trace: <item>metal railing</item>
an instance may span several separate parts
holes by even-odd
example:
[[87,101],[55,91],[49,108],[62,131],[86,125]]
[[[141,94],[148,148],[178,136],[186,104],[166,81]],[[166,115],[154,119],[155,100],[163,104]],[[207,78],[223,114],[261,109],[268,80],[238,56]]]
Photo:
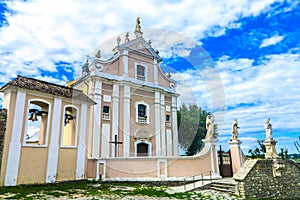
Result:
[[145,81],[145,76],[143,75],[137,75],[137,79],[143,81]]
[[105,120],[109,120],[110,118],[110,117],[109,113],[103,113],[103,119]]
[[141,123],[146,123],[147,121],[147,117],[140,117],[139,115],[138,120],[138,122]]
[[[206,171],[208,172],[204,172],[198,175],[191,176],[189,177],[185,177],[184,180],[184,191],[186,191],[186,186],[188,182],[192,181],[193,185],[193,191],[196,187],[195,186],[195,182],[198,181],[202,181],[202,187],[204,184],[204,180],[208,180],[203,177],[208,173],[209,173],[209,177],[208,181],[209,179],[211,184],[212,182],[212,171]],[[196,179],[196,177],[200,177],[200,179]]]

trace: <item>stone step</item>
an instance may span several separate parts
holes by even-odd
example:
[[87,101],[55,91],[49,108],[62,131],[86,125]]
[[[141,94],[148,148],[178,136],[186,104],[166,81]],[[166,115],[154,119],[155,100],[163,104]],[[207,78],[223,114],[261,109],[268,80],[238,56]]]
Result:
[[235,184],[225,183],[218,183],[214,182],[210,184],[209,189],[222,192],[233,194],[236,193],[235,186]]

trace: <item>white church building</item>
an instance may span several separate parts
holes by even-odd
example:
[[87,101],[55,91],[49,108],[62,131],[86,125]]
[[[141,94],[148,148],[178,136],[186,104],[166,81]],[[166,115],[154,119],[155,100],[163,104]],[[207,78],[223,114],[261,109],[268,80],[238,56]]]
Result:
[[96,50],[82,67],[82,76],[64,86],[57,85],[34,79],[20,76],[4,85],[0,91],[4,93],[3,107],[7,112],[6,129],[0,151],[2,152],[0,185],[13,185],[33,183],[48,183],[60,181],[87,179],[118,180],[151,180],[155,181],[164,180],[179,180],[192,176],[211,176],[219,179],[219,173],[216,148],[217,138],[209,137],[204,140],[205,145],[199,154],[191,157],[182,157],[178,155],[177,99],[180,95],[176,91],[176,83],[169,74],[165,74],[160,67],[161,57],[144,38],[138,17],[133,38],[126,34],[123,43],[118,36],[116,43],[112,48],[113,56],[108,59],[102,59],[100,49]]

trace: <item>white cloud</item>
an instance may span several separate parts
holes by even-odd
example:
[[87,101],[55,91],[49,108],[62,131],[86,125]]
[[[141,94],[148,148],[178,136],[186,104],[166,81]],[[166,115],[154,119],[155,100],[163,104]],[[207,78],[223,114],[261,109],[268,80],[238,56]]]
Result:
[[[291,140],[297,137],[293,134],[300,131],[299,117],[300,119],[300,88],[298,87],[300,80],[299,72],[300,58],[299,54],[286,53],[284,54],[272,55],[266,56],[265,61],[257,66],[253,66],[253,60],[242,58],[243,59],[230,60],[225,56],[215,63],[219,68],[226,95],[226,103],[227,109],[224,120],[224,126],[219,129],[220,137],[227,143],[231,136],[231,126],[233,119],[237,118],[240,125],[240,136],[244,138],[254,138],[263,139],[265,136],[264,122],[266,118],[270,117],[274,132],[275,139],[282,136],[283,132]],[[188,102],[193,101],[193,95],[197,100],[202,108],[212,109],[211,96],[204,79],[200,77],[201,72],[189,71],[174,74],[174,78],[180,80],[177,91],[181,94],[181,102]],[[257,145],[250,139],[247,143],[248,147],[250,144]],[[281,143],[280,138],[278,140],[280,147],[288,142]]]
[[[14,15],[8,15],[7,20],[10,26],[2,27],[0,31],[0,54],[2,67],[8,70],[0,77],[2,81],[6,81],[14,77],[18,74],[30,76],[41,76],[40,70],[55,72],[56,70],[54,63],[58,61],[73,63],[76,73],[80,70],[78,63],[84,61],[84,55],[90,52],[100,44],[113,37],[112,44],[115,44],[115,37],[120,33],[134,30],[135,20],[137,16],[141,16],[141,22],[142,30],[146,30],[147,27],[162,29],[169,29],[187,36],[197,41],[208,35],[217,36],[225,33],[226,28],[238,28],[242,25],[236,21],[242,16],[250,16],[266,10],[273,1],[250,1],[240,0],[224,2],[187,0],[169,3],[156,0],[154,1],[135,1],[127,2],[118,0],[110,1],[91,1],[87,2],[66,0],[64,1],[59,0],[45,1],[38,0],[36,1],[10,1],[6,2],[9,8],[14,11]],[[184,55],[189,54],[191,46],[191,40],[179,41],[177,37],[165,37],[160,32],[156,35],[152,34],[149,39],[153,39],[153,47],[167,50],[174,44],[178,44],[171,50]],[[180,42],[185,44],[180,46]]]
[[284,38],[285,37],[276,35],[270,38],[264,39],[261,44],[260,47],[261,48],[277,44],[278,43],[284,39]]

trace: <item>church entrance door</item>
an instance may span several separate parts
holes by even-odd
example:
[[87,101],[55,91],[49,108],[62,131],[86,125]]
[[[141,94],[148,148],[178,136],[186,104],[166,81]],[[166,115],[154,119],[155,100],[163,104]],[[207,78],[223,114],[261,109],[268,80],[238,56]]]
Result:
[[137,145],[137,156],[148,156],[148,152],[149,154],[148,149],[149,145],[145,143],[140,143],[138,144]]

